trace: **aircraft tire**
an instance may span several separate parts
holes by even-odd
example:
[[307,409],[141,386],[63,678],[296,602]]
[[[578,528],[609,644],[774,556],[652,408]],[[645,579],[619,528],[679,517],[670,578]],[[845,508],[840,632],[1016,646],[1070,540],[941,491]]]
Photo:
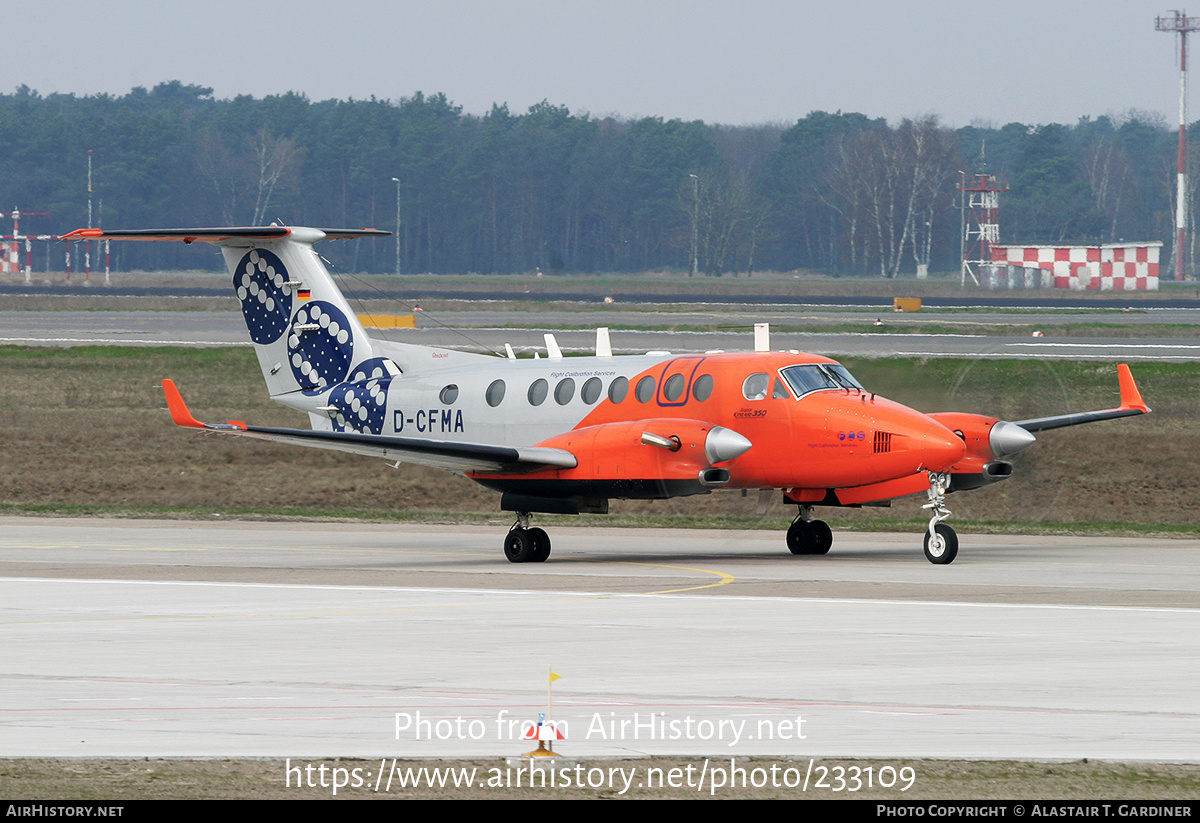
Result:
[[787,530],[786,541],[789,551],[795,555],[802,555],[813,554],[817,545],[814,531],[811,524],[797,519]]
[[517,563],[530,562],[533,558],[536,542],[526,529],[514,528],[505,536],[504,548],[505,555],[510,562]]
[[953,528],[944,524],[937,524],[934,528],[935,535],[932,540],[927,530],[924,540],[924,552],[927,559],[933,564],[944,565],[952,563],[956,557],[958,549],[958,538]]
[[550,556],[551,550],[551,541],[546,531],[540,528],[530,528],[528,533],[534,544],[534,548],[529,560],[531,562],[543,562]]
[[811,553],[819,555],[824,555],[828,553],[833,543],[833,536],[832,531],[826,522],[819,520],[809,522],[813,533],[813,548]]

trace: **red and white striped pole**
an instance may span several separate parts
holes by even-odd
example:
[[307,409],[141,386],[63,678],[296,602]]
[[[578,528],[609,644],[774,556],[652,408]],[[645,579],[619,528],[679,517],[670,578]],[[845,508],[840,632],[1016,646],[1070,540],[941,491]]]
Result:
[[1177,165],[1176,251],[1175,268],[1175,281],[1184,281],[1184,258],[1187,218],[1186,153],[1187,142],[1186,135],[1187,122],[1186,117],[1187,58],[1186,45],[1187,29],[1180,29],[1180,95],[1179,104],[1180,120]]
[[1175,279],[1180,282],[1186,278],[1185,258],[1188,210],[1187,206],[1186,161],[1187,148],[1186,127],[1186,112],[1187,64],[1186,37],[1189,32],[1200,30],[1200,18],[1186,16],[1185,12],[1176,10],[1173,17],[1156,17],[1156,30],[1178,33],[1180,38],[1180,93],[1179,110],[1180,116],[1179,139],[1177,162],[1177,192],[1175,236]]

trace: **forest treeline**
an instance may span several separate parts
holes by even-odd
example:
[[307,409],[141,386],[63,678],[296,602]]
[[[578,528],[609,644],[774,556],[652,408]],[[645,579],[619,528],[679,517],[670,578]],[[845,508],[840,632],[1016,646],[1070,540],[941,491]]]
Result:
[[[692,271],[708,275],[805,269],[835,274],[897,277],[927,262],[932,270],[957,271],[960,252],[959,172],[996,174],[1012,187],[1001,200],[1001,241],[1034,243],[1168,240],[1172,236],[1176,134],[1157,116],[1133,113],[1085,118],[1074,124],[944,127],[934,115],[891,123],[856,113],[811,112],[794,123],[734,127],[676,120],[597,118],[543,101],[520,114],[498,104],[483,116],[466,114],[441,93],[391,100],[310,100],[299,94],[215,100],[210,88],[171,82],[117,96],[42,95],[24,86],[0,98],[0,207],[25,211],[21,232],[61,234],[87,224],[87,162],[92,150],[94,224],[113,229],[278,223],[396,230],[399,194],[400,271],[452,273]],[[218,267],[217,259],[174,244],[121,244],[118,269]],[[390,241],[356,241],[341,267],[370,272],[396,271],[396,245]]]

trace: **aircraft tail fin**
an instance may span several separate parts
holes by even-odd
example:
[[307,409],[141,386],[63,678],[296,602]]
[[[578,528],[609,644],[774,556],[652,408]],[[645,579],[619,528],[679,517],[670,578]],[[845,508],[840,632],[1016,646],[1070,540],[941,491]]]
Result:
[[374,344],[332,279],[313,247],[319,240],[387,236],[389,232],[370,229],[348,230],[272,226],[255,227],[114,231],[87,228],[66,235],[64,239],[103,239],[208,242],[220,247],[270,394],[276,398],[296,392],[320,393],[350,378],[367,363],[366,374],[382,376],[392,373],[375,350]]
[[369,337],[312,246],[321,240],[384,236],[390,233],[371,229],[349,230],[271,226],[259,227],[117,231],[84,229],[65,236],[71,239],[104,239],[209,242],[221,248],[265,382],[273,399],[331,421],[331,426],[378,432],[383,422],[383,401],[389,380],[400,373],[400,367]]
[[269,393],[275,398],[299,392],[307,396],[322,395],[336,385],[359,377],[399,375],[399,369],[381,356],[314,249],[312,244],[328,235],[310,230],[295,230],[288,237],[277,240],[254,239],[254,243],[220,244]]

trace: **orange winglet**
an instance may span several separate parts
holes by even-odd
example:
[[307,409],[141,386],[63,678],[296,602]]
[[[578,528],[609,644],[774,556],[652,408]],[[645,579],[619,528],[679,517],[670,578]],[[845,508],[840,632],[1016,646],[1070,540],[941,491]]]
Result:
[[163,379],[162,385],[168,404],[171,415],[175,424],[182,427],[205,428],[204,424],[193,417],[173,381],[169,379]]
[[1145,413],[1149,413],[1150,409],[1145,403],[1136,385],[1130,370],[1126,364],[1118,364],[1118,373],[1121,403],[1120,408],[1124,410],[1139,410]]
[[81,239],[103,236],[103,229],[90,229],[78,229],[61,236],[58,240]]

